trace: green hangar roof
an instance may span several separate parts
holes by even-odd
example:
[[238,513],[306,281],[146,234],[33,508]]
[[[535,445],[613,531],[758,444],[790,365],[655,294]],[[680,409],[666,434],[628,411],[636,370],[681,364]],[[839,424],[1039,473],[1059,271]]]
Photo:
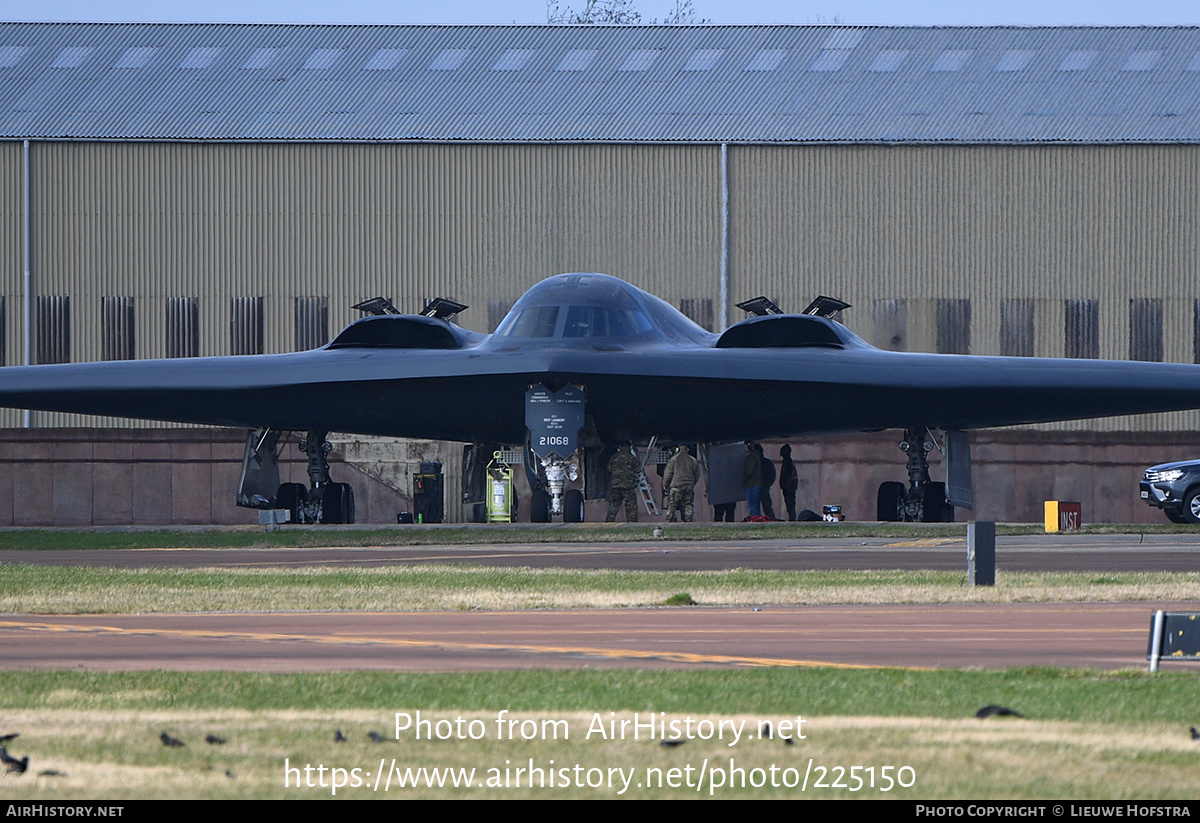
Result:
[[913,28],[657,26],[643,27],[463,27],[310,25],[1,23],[0,28],[0,139],[89,140],[866,143],[1200,143],[1200,28]]

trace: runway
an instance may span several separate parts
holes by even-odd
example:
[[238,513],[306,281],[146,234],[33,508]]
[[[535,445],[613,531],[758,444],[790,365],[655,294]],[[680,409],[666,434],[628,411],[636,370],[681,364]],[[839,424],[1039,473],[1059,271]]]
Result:
[[913,667],[918,668],[1055,666],[1108,669],[1144,666],[1151,615],[1156,608],[1200,610],[1200,601],[1179,603],[823,606],[818,607],[698,608],[563,611],[53,616],[0,616],[0,654],[5,668],[41,668],[302,671],[363,670],[429,671],[591,667],[710,668],[760,666]]
[[[453,564],[513,567],[679,571],[716,570],[734,568],[782,570],[924,569],[951,571],[966,569],[966,537],[866,538],[829,537],[794,540],[670,541],[637,541],[594,544],[566,543],[444,545],[419,547],[211,549],[165,548],[54,551],[8,550],[0,552],[0,566],[10,563],[128,568],[275,567],[371,567],[392,565]],[[1032,535],[997,537],[997,568],[1006,571],[1200,571],[1200,532],[1194,534]]]
[[[624,667],[668,668],[774,666],[909,667],[919,668],[1055,666],[1109,669],[1144,666],[1151,615],[1156,608],[1200,611],[1200,592],[1187,602],[1149,603],[797,606],[753,608],[683,608],[494,612],[171,614],[74,616],[0,615],[0,668],[39,668],[312,671],[346,670],[455,671],[525,668]],[[667,569],[749,568],[794,569],[965,568],[965,538],[910,540],[848,538],[831,540],[487,546],[236,550],[154,549],[108,551],[4,551],[0,564],[166,567],[365,566],[439,563],[582,568]],[[997,542],[997,565],[1000,570],[1200,571],[1200,538],[1190,534],[1001,537]]]

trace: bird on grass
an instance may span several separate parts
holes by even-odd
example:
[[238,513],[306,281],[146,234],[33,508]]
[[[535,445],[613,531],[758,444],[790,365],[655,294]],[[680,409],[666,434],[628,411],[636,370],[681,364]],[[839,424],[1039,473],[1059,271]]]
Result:
[[160,739],[164,746],[171,747],[185,747],[186,745],[182,740],[172,737],[168,733],[164,732],[160,734]]
[[981,719],[994,716],[1007,716],[1024,717],[1024,715],[1010,708],[1000,705],[992,704],[982,708],[976,712],[975,717]]
[[687,742],[686,739],[664,739],[659,742],[660,747],[672,748],[680,746]]
[[760,739],[772,739],[772,727],[770,722],[764,722],[760,729]]
[[1190,727],[1191,738],[1194,742],[1200,740],[1200,731],[1194,726]]
[[10,733],[8,734],[0,735],[0,743],[6,743],[10,742],[21,735],[18,733]]
[[22,774],[27,770],[29,762],[29,756],[18,759],[11,756],[4,747],[0,746],[0,763],[7,767],[7,772],[14,774]]
[[334,742],[347,742],[347,739],[341,730],[337,729],[334,736]]
[[226,743],[225,739],[212,734],[207,734],[205,738],[205,742],[211,745],[222,745]]
[[377,743],[387,742],[387,738],[383,735],[373,730],[368,733],[369,738],[374,742]]

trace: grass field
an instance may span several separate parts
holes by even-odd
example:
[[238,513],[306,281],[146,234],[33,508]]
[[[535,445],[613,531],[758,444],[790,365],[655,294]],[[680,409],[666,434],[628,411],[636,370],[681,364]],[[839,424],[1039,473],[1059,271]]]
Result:
[[485,609],[612,608],[664,605],[677,594],[687,593],[695,603],[708,606],[776,604],[1070,602],[1193,599],[1200,597],[1200,573],[998,573],[995,587],[967,587],[962,573],[930,571],[780,571],[735,569],[719,571],[676,572],[511,568],[447,565],[396,566],[383,568],[137,569],[8,565],[0,576],[0,613],[74,614],[148,612],[470,610]]
[[[1195,712],[1195,680],[1191,675],[1049,671],[763,670],[736,671],[547,671],[444,675],[368,673],[309,674],[8,672],[0,675],[5,702],[3,731],[21,731],[11,750],[32,756],[29,773],[0,778],[0,792],[13,799],[135,798],[333,798],[334,767],[340,769],[337,797],[382,797],[386,783],[373,787],[381,763],[393,781],[385,794],[396,797],[762,797],[952,799],[1188,799],[1200,796],[1200,754],[1187,729],[1189,712]],[[434,769],[477,770],[469,787],[395,785],[401,777],[430,778]],[[647,720],[676,724],[684,745],[667,749],[645,733]],[[567,784],[532,788],[515,770],[531,764]],[[1014,707],[1026,717],[974,719],[976,709],[994,702]],[[633,721],[636,712],[644,727],[638,738],[614,739],[612,721]],[[764,721],[788,732],[795,745],[760,735]],[[431,725],[419,741],[412,726],[418,712]],[[168,749],[158,739],[164,731],[188,744]],[[208,733],[227,740],[219,747],[202,742]],[[397,712],[408,719],[396,740]],[[389,739],[371,743],[371,730]],[[36,776],[49,768],[61,776]],[[676,768],[677,786],[666,783]],[[339,729],[348,741],[333,741]]]
[[[956,799],[1192,799],[1200,796],[1200,748],[1187,729],[1200,723],[1195,673],[1094,672],[1042,669],[967,671],[784,669],[666,671],[580,669],[467,674],[171,672],[0,671],[0,733],[19,732],[7,749],[31,760],[27,773],[0,775],[0,795],[16,800],[179,798],[335,798],[350,797],[510,798],[725,797]],[[996,588],[971,589],[956,572],[621,572],[430,566],[371,569],[95,569],[4,565],[0,570],[0,611],[53,613],[307,609],[486,609],[632,606],[661,603],[684,591],[701,604],[1195,599],[1200,596],[1200,573],[999,574]],[[3,548],[110,548],[275,545],[381,545],[419,533],[402,531],[222,532],[0,532],[0,561]],[[498,530],[520,542],[639,539],[648,527],[586,527]],[[637,716],[695,733],[677,748],[606,733]],[[975,710],[990,703],[1011,706],[1024,718],[974,719]],[[784,537],[775,525],[724,530],[719,537]],[[411,728],[397,732],[397,714],[415,720],[418,711],[435,739],[418,739]],[[782,527],[792,536],[828,536],[828,525]],[[420,532],[447,543],[464,542],[464,534],[452,528]],[[963,527],[950,525],[919,532],[923,537],[957,534]],[[866,527],[854,536],[914,536],[880,532],[888,527]],[[163,732],[186,741],[186,747],[163,746]],[[765,721],[778,733],[770,740],[760,734]],[[204,743],[208,733],[225,739],[223,746]],[[777,737],[781,729],[794,737],[790,747]],[[389,739],[372,743],[371,730]],[[713,539],[703,530],[689,539]]]

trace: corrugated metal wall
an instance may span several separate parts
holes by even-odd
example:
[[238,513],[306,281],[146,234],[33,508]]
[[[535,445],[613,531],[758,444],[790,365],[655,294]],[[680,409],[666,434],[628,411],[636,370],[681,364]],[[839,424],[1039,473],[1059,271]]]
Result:
[[[1193,362],[1196,274],[1200,269],[1197,217],[1200,210],[1200,147],[1143,145],[1115,147],[1062,146],[738,147],[730,150],[731,224],[731,279],[734,296],[765,293],[787,308],[798,311],[818,292],[838,296],[854,304],[842,321],[869,341],[882,346],[896,336],[894,328],[875,328],[896,315],[897,302],[876,309],[876,301],[900,301],[906,316],[906,348],[911,351],[936,351],[940,300],[971,300],[971,354],[1001,354],[1001,304],[1007,300],[1032,300],[1034,315],[1034,355],[1060,358],[1067,353],[1067,300],[1092,300],[1098,306],[1098,353],[1101,358],[1129,359],[1131,317],[1146,317],[1131,301],[1161,299],[1164,360]],[[1068,428],[1111,430],[1153,428],[1195,430],[1200,416],[1192,413],[1064,424]]]
[[[71,358],[78,362],[102,357],[101,298],[134,296],[137,357],[166,356],[167,304],[173,298],[198,298],[201,355],[230,354],[232,300],[261,296],[265,352],[291,351],[296,341],[296,298],[328,298],[330,333],[359,316],[350,305],[381,293],[406,312],[417,312],[430,297],[446,296],[472,305],[460,322],[476,330],[489,331],[489,303],[499,312],[544,276],[572,270],[614,272],[673,301],[698,297],[696,282],[716,283],[720,258],[719,149],[581,145],[562,146],[63,143],[34,144],[36,293],[71,296]],[[89,417],[39,414],[40,425],[79,425]]]
[[[98,359],[103,351],[102,297],[133,297],[137,357],[162,357],[168,353],[168,300],[195,299],[201,356],[231,352],[233,305],[239,298],[262,298],[263,349],[291,351],[297,339],[298,299],[327,300],[330,335],[357,316],[350,305],[381,293],[409,312],[440,294],[472,305],[460,322],[484,332],[527,287],[562,270],[613,273],[699,314],[719,304],[721,192],[720,147],[708,145],[262,144],[37,142],[33,146],[34,292],[45,297],[70,295],[71,359]],[[1033,318],[1033,354],[1064,355],[1068,300],[1095,300],[1099,356],[1120,359],[1157,348],[1155,339],[1130,342],[1131,317],[1161,318],[1163,358],[1188,363],[1195,358],[1200,146],[784,146],[733,146],[729,149],[731,302],[764,293],[794,311],[822,292],[855,304],[842,319],[867,340],[933,352],[941,339],[983,355],[1001,353],[1001,305],[1011,300],[1009,318]],[[0,252],[7,319],[7,363],[21,361],[21,143],[0,145]],[[1067,425],[1076,428],[1196,428],[1200,415]],[[92,425],[86,417],[41,414],[38,425]]]
[[[23,144],[19,142],[2,142],[0,146],[0,239],[0,293],[3,297],[4,323],[4,357],[1,365],[21,365],[23,356],[22,339],[23,247],[24,217],[23,194]],[[21,411],[0,409],[0,426],[10,427],[21,424]]]

